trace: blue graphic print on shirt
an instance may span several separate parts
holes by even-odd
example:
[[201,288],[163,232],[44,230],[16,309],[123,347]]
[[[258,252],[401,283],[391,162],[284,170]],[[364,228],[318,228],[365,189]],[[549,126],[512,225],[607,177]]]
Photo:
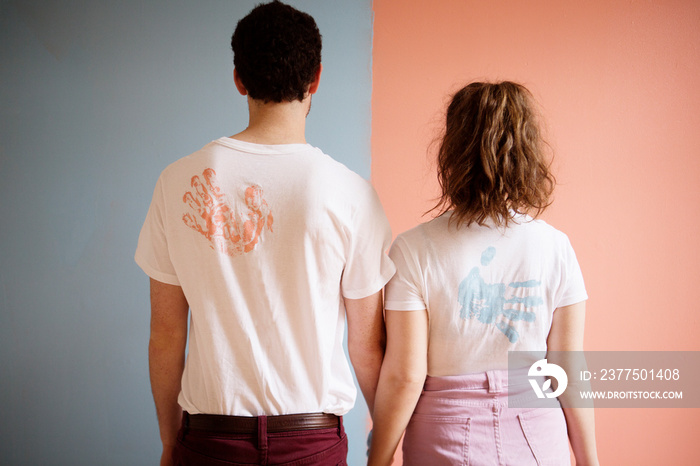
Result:
[[[510,343],[515,343],[519,338],[519,334],[512,324],[515,321],[534,322],[536,317],[531,308],[543,304],[541,296],[514,296],[506,299],[506,293],[512,294],[523,288],[533,288],[540,285],[540,281],[534,280],[519,282],[513,282],[507,285],[503,283],[486,283],[482,277],[478,266],[472,269],[467,277],[460,283],[458,299],[461,306],[460,316],[463,320],[476,318],[484,324],[493,324],[509,339]],[[481,264],[484,268],[489,265],[495,256],[497,250],[493,247],[489,247],[481,254]]]

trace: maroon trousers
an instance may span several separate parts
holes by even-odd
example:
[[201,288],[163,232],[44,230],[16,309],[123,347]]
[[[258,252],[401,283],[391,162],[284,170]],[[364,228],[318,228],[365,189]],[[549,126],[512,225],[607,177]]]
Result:
[[346,466],[348,444],[341,417],[336,428],[330,428],[281,432],[267,432],[267,416],[258,416],[257,433],[247,434],[230,434],[191,429],[187,427],[187,413],[183,417],[183,423],[178,434],[178,441],[174,454],[174,465],[179,466],[270,465],[299,466],[304,465],[335,466]]

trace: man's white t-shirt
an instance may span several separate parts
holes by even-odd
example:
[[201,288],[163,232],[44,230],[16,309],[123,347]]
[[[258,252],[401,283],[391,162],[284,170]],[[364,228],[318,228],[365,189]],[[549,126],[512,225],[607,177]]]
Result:
[[390,227],[375,191],[368,182],[309,144],[259,145],[222,137],[167,167],[158,180],[136,252],[135,261],[154,280],[182,287],[191,311],[188,353],[178,402],[186,412],[248,416],[322,412],[344,415],[353,405],[357,393],[343,347],[345,316],[343,298],[359,299],[380,291],[396,270],[385,253],[391,241]]
[[516,215],[515,220],[507,229],[476,225],[458,228],[448,225],[451,212],[399,235],[392,246],[390,256],[398,270],[386,288],[385,306],[387,310],[407,311],[427,309],[429,313],[428,375],[435,376],[461,375],[491,370],[508,368],[508,351],[523,351],[544,352],[554,312],[557,308],[585,301],[587,296],[580,268],[567,236],[541,220],[535,220],[525,215]]

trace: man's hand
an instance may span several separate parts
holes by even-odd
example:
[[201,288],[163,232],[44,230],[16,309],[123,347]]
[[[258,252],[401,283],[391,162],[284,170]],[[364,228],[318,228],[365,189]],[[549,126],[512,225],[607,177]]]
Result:
[[162,456],[161,454],[160,466],[172,466],[174,465],[173,454],[174,450],[174,446],[165,447],[164,445],[163,449]]

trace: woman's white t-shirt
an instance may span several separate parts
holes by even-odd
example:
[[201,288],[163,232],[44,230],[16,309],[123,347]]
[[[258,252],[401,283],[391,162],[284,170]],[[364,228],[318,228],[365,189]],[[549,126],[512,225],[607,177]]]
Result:
[[506,230],[490,225],[482,226],[456,227],[448,225],[451,212],[403,233],[397,237],[392,246],[390,256],[398,271],[386,287],[385,306],[387,310],[406,311],[428,309],[429,315],[428,376],[458,375],[508,368],[508,351],[545,351],[554,311],[558,308],[587,300],[587,296],[580,268],[568,237],[543,221],[518,214]]

